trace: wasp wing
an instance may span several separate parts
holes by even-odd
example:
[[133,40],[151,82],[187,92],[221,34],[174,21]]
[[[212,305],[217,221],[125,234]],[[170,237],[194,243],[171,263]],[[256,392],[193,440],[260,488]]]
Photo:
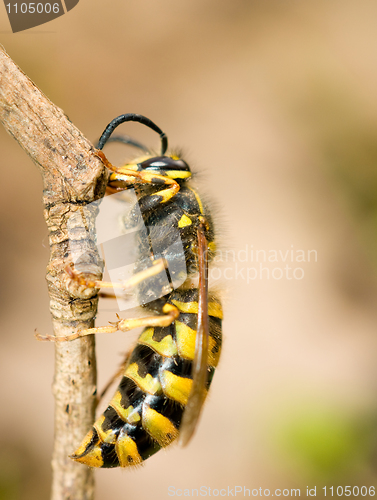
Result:
[[179,444],[183,446],[187,445],[194,433],[207,393],[206,389],[208,373],[208,343],[209,332],[208,309],[208,256],[207,241],[204,232],[204,227],[200,226],[197,233],[198,237],[198,251],[199,285],[198,316],[195,349],[195,355],[193,363],[192,375],[193,379],[192,387],[182,419],[179,440]]

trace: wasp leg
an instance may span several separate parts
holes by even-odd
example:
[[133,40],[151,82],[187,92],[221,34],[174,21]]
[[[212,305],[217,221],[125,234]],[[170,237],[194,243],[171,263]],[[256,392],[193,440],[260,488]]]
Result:
[[128,280],[120,283],[116,283],[108,282],[97,280],[96,281],[88,280],[82,275],[73,270],[70,266],[66,266],[66,271],[73,280],[77,281],[79,285],[85,286],[89,288],[120,288],[124,290],[128,290],[143,281],[159,274],[166,269],[167,265],[165,259],[160,258],[153,261],[151,266],[146,269],[135,274]]
[[161,311],[165,314],[164,315],[135,318],[125,319],[121,320],[116,323],[117,330],[124,332],[137,328],[142,327],[164,327],[168,326],[179,317],[179,312],[178,308],[170,304],[165,304]]
[[164,327],[168,326],[179,317],[179,310],[174,306],[166,303],[162,309],[163,315],[137,318],[132,318],[120,320],[110,324],[113,326],[98,327],[82,330],[67,336],[42,335],[35,331],[35,337],[40,341],[51,341],[56,342],[65,341],[69,341],[89,335],[103,333],[114,333],[118,331],[126,332],[139,327]]
[[119,298],[114,294],[111,294],[102,292],[99,292],[98,295],[99,298],[111,299],[115,299]]
[[116,168],[109,162],[103,152],[98,149],[95,154],[99,157],[107,168],[114,172],[110,175],[109,184],[111,189],[111,183],[120,182],[125,185],[125,188],[130,187],[138,183],[146,184],[163,185],[168,186],[168,187],[152,195],[148,196],[149,201],[147,209],[153,208],[161,203],[165,203],[175,196],[180,189],[179,184],[173,179],[166,176],[147,171],[138,171],[125,167]]
[[55,342],[66,341],[70,341],[87,335],[99,333],[114,333],[118,330],[116,326],[108,326],[106,327],[102,327],[80,330],[77,332],[70,335],[62,336],[57,336],[46,334],[48,335],[42,335],[35,330],[35,336],[37,340],[42,341],[50,341]]
[[167,263],[164,258],[160,258],[152,261],[152,266],[140,271],[133,275],[130,279],[123,283],[122,288],[127,289],[131,288],[148,279],[159,274],[167,269]]

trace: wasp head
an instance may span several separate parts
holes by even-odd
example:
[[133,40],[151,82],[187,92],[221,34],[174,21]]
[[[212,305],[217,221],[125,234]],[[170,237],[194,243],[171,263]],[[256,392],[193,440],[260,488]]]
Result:
[[149,158],[145,160],[138,164],[138,170],[144,170],[151,171],[157,174],[165,176],[175,180],[179,183],[184,181],[190,178],[192,174],[189,166],[185,161],[174,155],[169,156],[161,156]]

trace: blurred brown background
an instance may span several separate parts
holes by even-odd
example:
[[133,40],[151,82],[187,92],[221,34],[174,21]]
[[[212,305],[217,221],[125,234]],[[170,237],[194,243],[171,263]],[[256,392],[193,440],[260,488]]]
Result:
[[[145,114],[167,132],[171,145],[181,146],[194,170],[199,171],[202,190],[215,200],[221,248],[234,251],[220,267],[225,312],[223,356],[198,431],[188,449],[172,448],[153,457],[137,471],[107,470],[96,471],[97,499],[169,498],[168,487],[185,488],[244,486],[248,488],[301,488],[301,496],[316,485],[319,498],[325,486],[371,486],[377,483],[377,338],[376,334],[377,264],[377,35],[376,31],[377,3],[373,0],[189,0],[81,1],[72,11],[51,23],[13,35],[2,6],[0,42],[25,72],[93,142],[112,118],[127,111]],[[0,129],[3,188],[0,197],[1,250],[0,451],[0,500],[46,500],[49,496],[53,424],[52,382],[54,346],[35,342],[32,331],[51,332],[44,274],[48,258],[47,230],[42,216],[40,173],[10,136]],[[113,372],[136,334],[117,334],[97,339],[100,388]],[[137,123],[122,130],[155,147],[158,137]],[[251,250],[277,251],[278,262],[251,261]],[[102,301],[98,325],[115,318],[115,306]],[[273,278],[272,271],[287,265],[303,279]],[[316,250],[317,261],[296,262],[298,251]],[[246,282],[246,268],[257,268],[257,278]]]

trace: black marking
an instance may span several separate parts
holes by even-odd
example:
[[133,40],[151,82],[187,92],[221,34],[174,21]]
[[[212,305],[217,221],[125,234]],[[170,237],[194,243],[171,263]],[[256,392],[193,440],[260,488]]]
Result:
[[163,197],[162,196],[157,194],[152,194],[154,195],[147,196],[139,200],[139,206],[142,213],[153,209],[163,201]]
[[114,430],[115,432],[119,430],[124,426],[125,422],[118,414],[115,409],[111,406],[108,406],[108,407],[104,412],[103,414],[105,418],[104,422],[102,424],[102,429],[105,433],[106,432],[110,430]]
[[208,391],[210,386],[215,372],[215,368],[213,367],[209,367],[208,370],[208,374],[207,384],[206,386]]
[[[178,356],[174,356],[165,360],[160,369],[160,375],[161,377],[164,371],[168,371],[179,377],[192,379],[192,361],[182,359]],[[208,367],[207,389],[209,389],[213,376],[215,369],[214,367]]]
[[211,350],[212,354],[216,355],[220,350],[221,346],[221,343],[220,342],[216,342],[216,344],[214,344]]
[[165,360],[160,367],[160,372],[161,376],[164,371],[168,371],[180,377],[192,379],[192,362],[188,360],[183,359],[178,356],[174,356]]
[[169,399],[165,396],[147,396],[149,397],[145,400],[145,404],[148,404],[151,408],[170,420],[177,429],[179,429],[183,413],[184,410],[180,404],[174,401]]
[[221,320],[218,318],[214,318],[216,317],[209,316],[209,334],[211,338],[215,341],[215,343],[212,347],[211,351],[213,354],[217,354],[220,351],[222,343],[221,328]]
[[190,328],[195,331],[197,330],[197,315],[192,313],[180,313],[180,317],[179,315],[178,321],[184,324]]
[[210,320],[210,327],[211,329],[211,324],[214,332],[216,331],[220,333],[221,335],[222,323],[222,319],[214,316],[209,316]]
[[[155,230],[157,234],[161,234],[161,240],[164,234],[169,236],[169,230],[172,227],[176,227],[179,232],[178,223],[184,212],[181,207],[177,206],[173,201],[168,201],[165,205],[157,207],[158,209],[149,214],[143,214],[144,216],[145,225],[149,227],[151,231]],[[165,227],[166,223],[170,223],[171,227]]]
[[120,403],[122,407],[126,409],[131,405],[134,407],[141,401],[145,398],[145,393],[136,385],[134,381],[124,376],[121,381],[118,387],[118,391],[119,391],[121,395],[121,399]]
[[76,456],[75,458],[80,458],[85,456],[86,455],[100,443],[100,440],[97,432],[95,428],[93,426],[92,430],[93,434],[91,439],[87,445],[85,449],[81,454]]
[[181,290],[177,289],[172,292],[169,297],[168,302],[174,305],[172,300],[177,300],[177,301],[185,303],[198,302],[198,296],[199,298],[198,289]]
[[103,463],[102,468],[112,468],[120,466],[115,447],[113,444],[103,443],[102,442],[100,446]]
[[161,179],[160,177],[153,177],[150,179],[151,183],[152,183],[156,185],[166,185],[167,183],[165,179]]
[[136,363],[138,367],[138,373],[140,377],[145,378],[146,375],[149,374],[154,378],[158,375],[158,369],[161,363],[162,357],[149,347],[144,345],[137,345],[133,352],[129,362],[130,365]]
[[173,324],[166,327],[154,327],[153,335],[152,336],[152,340],[156,342],[161,342],[165,337],[170,336],[175,340],[175,329],[174,324]]
[[122,429],[119,438],[123,434],[127,435],[136,443],[139,454],[143,460],[145,460],[155,453],[161,449],[161,446],[151,438],[147,432],[139,425],[135,426],[135,425],[126,424]]
[[185,212],[186,212],[192,216],[197,216],[201,213],[199,204],[195,195],[192,190],[184,186],[182,186],[179,192],[175,195],[174,199],[174,203],[178,206]]

